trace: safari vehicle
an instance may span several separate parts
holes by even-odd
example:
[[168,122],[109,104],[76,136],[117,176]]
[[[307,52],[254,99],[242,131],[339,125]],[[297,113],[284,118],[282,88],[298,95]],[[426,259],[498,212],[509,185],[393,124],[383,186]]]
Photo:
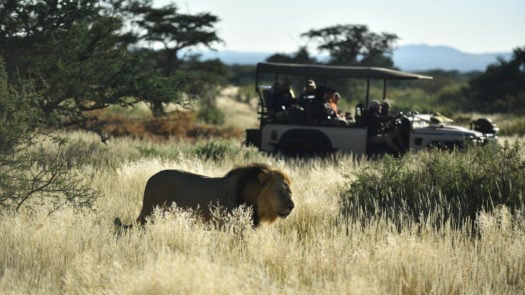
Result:
[[[285,154],[304,154],[338,152],[349,152],[359,155],[369,155],[391,153],[385,146],[367,143],[367,127],[363,119],[370,97],[370,84],[372,80],[382,81],[383,89],[383,99],[386,98],[387,82],[391,80],[432,80],[432,77],[411,73],[376,67],[361,67],[271,63],[258,63],[256,69],[256,91],[259,97],[259,105],[258,112],[260,123],[258,129],[247,129],[245,143],[256,147],[265,152],[277,152]],[[269,84],[263,82],[285,80],[291,77],[299,78],[305,86],[309,79],[328,83],[330,79],[366,79],[366,92],[364,96],[364,101],[356,106],[353,120],[344,124],[334,123],[329,117],[319,120],[308,120],[305,110],[301,108],[284,108],[277,110],[270,109],[266,104],[270,88]],[[445,149],[462,148],[469,143],[482,144],[496,139],[498,130],[489,119],[479,119],[472,122],[471,129],[452,125],[444,120],[439,116],[410,112],[406,114],[398,113],[391,124],[400,131],[406,148],[403,152],[415,151],[434,146]]]

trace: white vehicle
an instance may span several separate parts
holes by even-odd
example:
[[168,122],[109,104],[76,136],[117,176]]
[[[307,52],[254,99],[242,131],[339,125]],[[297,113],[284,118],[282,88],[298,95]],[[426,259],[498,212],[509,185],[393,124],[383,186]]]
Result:
[[[367,127],[362,118],[369,100],[370,81],[375,79],[383,81],[383,100],[386,96],[387,80],[414,80],[421,79],[432,80],[432,77],[383,68],[371,67],[354,67],[294,64],[268,63],[258,63],[256,70],[256,90],[259,95],[259,107],[260,125],[258,129],[246,129],[246,144],[255,146],[266,152],[279,152],[285,154],[311,154],[333,152],[347,152],[359,155],[364,154],[368,155],[390,153],[386,146],[367,143]],[[313,78],[326,81],[330,78],[366,79],[366,92],[364,104],[359,104],[355,111],[354,120],[345,124],[336,123],[329,117],[318,120],[307,120],[305,110],[301,108],[284,108],[277,110],[271,110],[266,104],[269,87],[261,84],[262,76],[270,74],[274,82],[282,78],[297,77],[303,77],[305,86],[307,80]],[[446,149],[463,148],[468,143],[483,144],[497,138],[496,134],[498,130],[488,119],[479,119],[472,122],[470,129],[449,124],[436,115],[411,113],[406,114],[399,113],[392,122],[392,126],[401,132],[406,149],[402,152],[415,151],[434,146]]]

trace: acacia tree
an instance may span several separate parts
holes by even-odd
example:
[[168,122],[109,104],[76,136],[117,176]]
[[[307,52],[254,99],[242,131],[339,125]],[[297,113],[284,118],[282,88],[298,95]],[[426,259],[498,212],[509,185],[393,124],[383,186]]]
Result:
[[379,34],[369,31],[367,25],[337,25],[315,30],[311,30],[300,35],[307,38],[316,45],[319,50],[328,52],[330,57],[328,63],[336,65],[351,65],[374,66],[393,67],[393,61],[391,57],[394,47],[394,42],[398,39],[397,35],[389,33],[381,33]]
[[315,57],[311,57],[306,46],[301,46],[298,50],[298,51],[290,55],[291,54],[287,54],[277,53],[272,55],[267,58],[266,61],[270,62],[289,63],[298,63],[313,64],[317,63],[317,61]]
[[[139,27],[138,34],[138,39],[149,43],[154,47],[158,47],[162,48],[156,53],[157,67],[165,78],[157,77],[156,80],[173,80],[173,77],[188,77],[180,72],[183,66],[183,61],[180,56],[183,51],[188,52],[193,48],[200,46],[204,46],[211,49],[214,44],[223,42],[218,36],[214,26],[219,21],[218,17],[209,13],[187,14],[179,13],[178,7],[173,4],[157,8],[151,6],[151,1],[147,0],[143,2],[136,2],[129,10],[137,17],[132,21]],[[163,96],[158,96],[154,99],[147,99],[151,109],[154,115],[164,115],[164,104],[172,102],[181,97],[165,95]],[[194,58],[190,56],[191,63],[195,63]],[[220,71],[220,67],[216,70]]]
[[150,6],[142,7],[135,11],[142,12],[143,18],[135,22],[145,31],[139,38],[149,42],[161,44],[166,60],[164,69],[167,76],[171,74],[180,63],[179,56],[182,49],[189,49],[201,45],[205,46],[211,49],[214,44],[223,42],[218,36],[214,26],[219,21],[218,17],[209,13],[187,14],[179,13],[177,5],[172,4],[159,8],[155,8]]

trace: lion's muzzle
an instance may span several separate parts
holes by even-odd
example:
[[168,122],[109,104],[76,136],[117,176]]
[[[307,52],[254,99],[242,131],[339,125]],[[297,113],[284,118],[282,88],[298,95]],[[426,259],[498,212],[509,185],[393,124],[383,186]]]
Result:
[[286,218],[291,212],[295,206],[293,202],[291,200],[287,202],[286,206],[287,207],[279,212],[278,213],[279,217],[284,218]]

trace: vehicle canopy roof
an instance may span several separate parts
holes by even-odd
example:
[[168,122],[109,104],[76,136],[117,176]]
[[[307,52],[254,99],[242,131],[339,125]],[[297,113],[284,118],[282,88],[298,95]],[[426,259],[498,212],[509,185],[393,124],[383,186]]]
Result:
[[275,74],[277,79],[277,75],[287,75],[302,76],[307,78],[317,76],[340,78],[349,78],[366,79],[367,83],[366,90],[366,100],[365,105],[368,105],[369,97],[370,80],[376,79],[383,80],[383,99],[386,98],[386,80],[432,80],[434,77],[379,67],[336,66],[328,65],[304,64],[274,63],[264,62],[257,64],[256,71],[256,88],[258,88],[259,79],[261,74]]
[[306,64],[271,63],[258,63],[256,70],[257,74],[262,73],[270,73],[303,76],[319,76],[345,78],[379,79],[394,80],[403,80],[434,79],[430,76],[428,76],[378,67],[337,66]]

